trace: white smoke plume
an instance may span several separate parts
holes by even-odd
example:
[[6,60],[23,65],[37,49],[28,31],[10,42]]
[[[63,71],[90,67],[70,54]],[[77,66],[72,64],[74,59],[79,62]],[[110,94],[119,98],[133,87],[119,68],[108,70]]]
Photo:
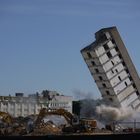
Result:
[[[127,119],[133,118],[133,115],[136,114],[135,112],[127,108],[119,108],[110,106],[105,104],[105,102],[101,99],[93,100],[95,99],[84,99],[86,100],[81,100],[81,105],[80,116],[83,117],[94,118],[102,122],[103,123],[107,123],[115,121],[129,120]],[[138,118],[138,115],[137,116]]]
[[121,121],[129,118],[132,117],[132,116],[134,112],[132,110],[125,108],[126,109],[122,108],[118,108],[104,105],[99,105],[101,106],[96,106],[96,112],[99,117],[99,120],[102,120],[106,122]]
[[[84,95],[84,96],[81,101],[80,99],[81,104],[80,117],[83,118],[91,118],[95,119],[101,123],[106,124],[111,123],[115,121],[120,121],[122,122],[129,121],[133,122],[135,120],[140,122],[140,112],[138,112],[134,110],[133,111],[126,107],[127,108],[119,108],[111,106],[102,99],[95,99],[91,98],[90,94],[86,94],[78,90],[74,93],[77,94],[80,96]],[[87,95],[89,96],[86,96]]]

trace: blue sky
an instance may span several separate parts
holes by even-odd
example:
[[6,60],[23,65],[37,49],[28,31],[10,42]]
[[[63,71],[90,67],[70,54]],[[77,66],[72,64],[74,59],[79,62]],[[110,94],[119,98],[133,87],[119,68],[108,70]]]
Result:
[[[105,27],[116,26],[118,29],[139,74],[140,68],[139,54],[140,50],[140,0],[0,0],[0,95],[13,95],[17,92],[23,92],[27,95],[38,91],[40,92],[45,89],[54,90],[66,95],[73,95],[79,97],[88,94],[95,98],[100,97],[100,94],[94,81],[81,55],[80,50],[95,40],[94,33],[100,29]],[[79,96],[74,93],[82,92]]]

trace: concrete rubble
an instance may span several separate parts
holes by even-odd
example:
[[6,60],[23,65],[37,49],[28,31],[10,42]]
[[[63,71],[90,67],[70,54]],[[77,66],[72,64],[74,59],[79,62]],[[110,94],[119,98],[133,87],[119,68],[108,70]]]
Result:
[[[0,135],[3,136],[33,136],[52,135],[61,135],[65,133],[74,133],[78,132],[79,134],[80,130],[82,132],[86,131],[86,128],[82,126],[86,125],[84,123],[84,122],[89,123],[85,121],[81,121],[81,124],[73,124],[73,122],[72,122],[74,117],[71,113],[63,109],[52,110],[48,110],[44,108],[41,111],[40,109],[40,113],[36,115],[32,115],[25,117],[20,117],[14,118],[9,114],[4,112],[0,112]],[[95,121],[91,121],[95,123],[92,125],[96,126],[96,122]],[[46,118],[46,116],[49,116],[49,118]],[[65,118],[65,122],[64,120]]]
[[[42,109],[41,109],[39,114],[35,115],[31,115],[26,117],[19,117],[15,118],[11,117],[12,116],[7,113],[3,112],[0,112],[0,136],[37,136],[56,135],[79,135],[84,134],[88,135],[103,134],[113,134],[115,131],[114,127],[115,128],[113,124],[106,125],[106,127],[104,128],[99,128],[97,122],[97,120],[89,118],[83,118],[79,119],[74,116],[75,115],[71,113],[64,109],[60,109],[52,110],[44,108]],[[121,128],[123,130],[121,131],[125,130],[124,132],[132,132],[135,130],[131,129]],[[60,117],[62,120],[63,121],[60,121]],[[46,117],[50,116],[49,117],[49,118]],[[65,118],[66,121],[64,121]]]

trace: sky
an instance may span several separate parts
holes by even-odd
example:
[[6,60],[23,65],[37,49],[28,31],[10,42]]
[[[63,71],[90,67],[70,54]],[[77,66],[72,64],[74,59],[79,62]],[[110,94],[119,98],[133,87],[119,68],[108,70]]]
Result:
[[94,41],[95,41],[95,37],[94,33],[103,28],[114,26],[116,26],[119,32],[135,66],[139,75],[140,67],[140,54],[139,56],[140,48],[140,0],[0,0],[0,95],[14,95],[18,92],[22,92],[26,95],[45,90],[53,90],[65,95],[72,96],[75,98],[82,98],[80,97],[89,95],[95,98],[101,98],[100,93],[85,63],[80,51],[82,49]]

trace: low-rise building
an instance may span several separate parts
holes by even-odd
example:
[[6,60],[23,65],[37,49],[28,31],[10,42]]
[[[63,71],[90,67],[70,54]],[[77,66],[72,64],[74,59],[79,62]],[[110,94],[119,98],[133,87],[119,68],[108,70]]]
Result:
[[54,109],[63,108],[69,111],[70,112],[72,112],[72,98],[71,96],[67,96],[61,95],[55,91],[50,91],[46,90],[39,94],[40,93],[32,94],[28,95],[30,96],[25,97],[23,93],[16,93],[15,96],[0,96],[0,111],[5,112],[7,112],[13,116],[13,117],[24,116],[24,117],[30,115],[34,114],[38,114],[41,108],[49,108]]

